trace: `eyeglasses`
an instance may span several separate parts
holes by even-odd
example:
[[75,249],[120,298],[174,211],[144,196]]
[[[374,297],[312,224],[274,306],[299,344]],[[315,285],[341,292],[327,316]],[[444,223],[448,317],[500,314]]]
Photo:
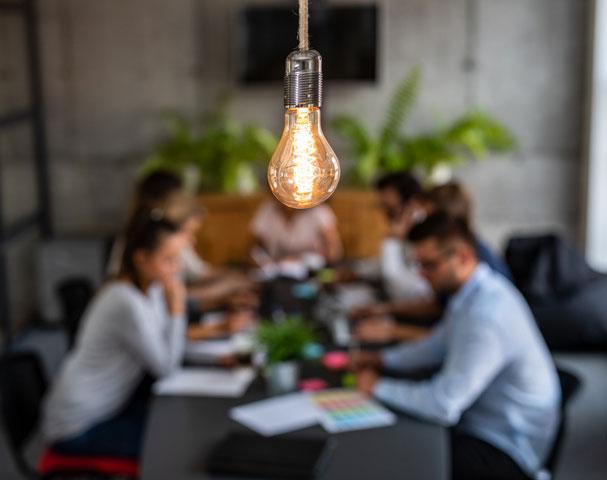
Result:
[[442,264],[452,256],[456,251],[452,248],[448,248],[439,253],[434,259],[419,259],[415,261],[415,264],[420,271],[429,272],[433,272],[439,268]]

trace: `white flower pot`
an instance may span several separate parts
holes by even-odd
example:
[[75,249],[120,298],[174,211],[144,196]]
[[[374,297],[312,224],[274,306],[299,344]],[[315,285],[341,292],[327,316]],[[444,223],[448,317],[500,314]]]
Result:
[[299,378],[299,366],[297,362],[292,361],[268,365],[266,368],[266,381],[269,392],[275,394],[285,393],[296,389]]

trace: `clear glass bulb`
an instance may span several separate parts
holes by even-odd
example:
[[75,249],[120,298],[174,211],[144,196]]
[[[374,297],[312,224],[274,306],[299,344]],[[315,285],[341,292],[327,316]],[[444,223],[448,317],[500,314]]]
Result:
[[338,184],[340,176],[340,166],[337,158],[321,130],[320,121],[320,110],[318,106],[287,108],[285,115],[285,127],[281,138],[269,164],[268,173],[268,180],[271,191],[280,202],[292,208],[301,209],[309,208],[319,204],[329,198],[334,192]]

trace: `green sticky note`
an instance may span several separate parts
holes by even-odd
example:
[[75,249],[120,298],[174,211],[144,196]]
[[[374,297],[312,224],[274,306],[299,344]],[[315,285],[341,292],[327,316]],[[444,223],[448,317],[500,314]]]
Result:
[[355,375],[351,372],[348,372],[342,376],[342,386],[346,388],[351,388],[355,387],[356,383],[356,379]]

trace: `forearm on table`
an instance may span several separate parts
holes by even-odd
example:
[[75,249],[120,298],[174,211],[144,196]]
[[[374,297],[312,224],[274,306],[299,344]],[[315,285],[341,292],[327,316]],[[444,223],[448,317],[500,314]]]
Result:
[[159,331],[157,327],[152,327],[150,322],[143,318],[138,327],[132,330],[125,328],[121,336],[122,340],[126,343],[128,348],[135,354],[146,367],[148,371],[157,377],[162,377],[168,375],[178,366],[183,356],[186,323],[184,315],[174,315],[167,319],[169,323],[164,331]]
[[406,372],[410,372],[421,369],[437,367],[443,361],[445,352],[445,337],[444,326],[440,325],[432,330],[431,334],[415,341],[382,350],[381,355],[382,364],[387,368],[397,371]]
[[395,340],[400,341],[406,341],[420,339],[430,334],[431,333],[431,329],[427,327],[423,327],[414,325],[398,324],[394,326],[394,332]]
[[418,382],[406,380],[399,380],[388,378],[381,378],[375,386],[373,394],[377,399],[386,404],[401,411],[422,417],[422,418],[436,422],[446,426],[451,426],[456,424],[462,412],[447,401],[443,401],[434,394],[433,390],[433,386],[430,381]]
[[228,326],[226,322],[220,322],[220,323],[192,325],[187,328],[187,335],[188,339],[193,340],[201,340],[216,337],[219,335],[224,334],[229,332]]
[[[375,386],[374,393],[379,399],[400,409],[449,425],[455,424],[463,412],[470,406],[495,378],[497,374],[508,360],[508,354],[498,333],[488,325],[470,322],[470,324],[460,328],[453,338],[450,350],[446,355],[441,370],[429,380],[420,382],[389,379],[381,379]],[[394,365],[400,362],[411,365],[419,355],[425,355],[426,359],[438,358],[444,348],[445,326],[439,326],[436,335],[401,349],[392,349],[388,355],[384,354],[384,363]]]
[[175,315],[170,318],[169,335],[168,342],[169,340],[169,364],[171,370],[179,366],[183,358],[185,347],[185,343],[187,324],[186,318],[184,314],[179,315]]
[[225,304],[226,298],[226,291],[219,285],[206,285],[202,286],[198,286],[188,287],[187,292],[188,298],[198,304],[200,309],[209,310],[213,310],[221,307]]
[[434,298],[430,297],[417,300],[405,301],[401,302],[397,301],[389,303],[387,305],[388,314],[404,317],[409,317],[424,318],[428,317],[432,318],[436,318],[441,316],[443,310],[439,303]]

